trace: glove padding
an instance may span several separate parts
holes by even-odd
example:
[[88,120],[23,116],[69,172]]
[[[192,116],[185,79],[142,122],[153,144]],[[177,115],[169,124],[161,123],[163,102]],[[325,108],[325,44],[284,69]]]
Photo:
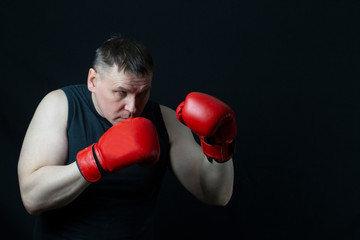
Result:
[[149,166],[154,164],[158,161],[160,153],[160,147],[156,128],[150,120],[140,117],[123,120],[113,126],[102,135],[97,143],[91,145],[78,153],[76,161],[80,171],[85,179],[90,182],[97,182],[105,173],[116,173],[121,170],[126,168],[135,163],[144,166]]
[[179,121],[188,127],[199,136],[204,154],[210,159],[214,159],[218,162],[225,162],[231,158],[235,151],[235,146],[236,130],[237,132],[235,114],[229,106],[220,100],[212,96],[203,93],[193,92],[188,94],[184,102],[179,105],[176,110],[176,115]]

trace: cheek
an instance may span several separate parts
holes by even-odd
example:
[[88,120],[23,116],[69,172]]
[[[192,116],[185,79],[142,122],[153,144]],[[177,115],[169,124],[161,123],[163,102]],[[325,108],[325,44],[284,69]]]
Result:
[[102,109],[107,112],[113,112],[117,109],[119,104],[115,97],[110,93],[106,92],[104,92],[98,97],[102,100],[100,100],[101,106]]
[[99,97],[101,100],[102,106],[106,108],[109,104],[110,100],[109,96],[107,96],[109,95],[103,92]]

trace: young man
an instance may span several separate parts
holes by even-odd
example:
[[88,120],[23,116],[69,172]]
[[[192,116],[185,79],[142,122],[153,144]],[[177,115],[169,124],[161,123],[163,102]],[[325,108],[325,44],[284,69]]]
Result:
[[[87,85],[77,85],[65,87],[47,94],[39,105],[28,128],[21,151],[18,166],[20,189],[23,202],[26,209],[30,214],[36,215],[35,239],[151,239],[152,212],[165,170],[168,165],[185,188],[204,203],[225,206],[231,198],[233,185],[233,168],[232,157],[236,132],[236,124],[234,112],[225,104],[216,98],[200,93],[190,93],[184,102],[180,104],[176,111],[149,100],[153,70],[152,58],[144,46],[131,39],[119,37],[113,37],[102,44],[97,50],[93,65],[88,74]],[[198,134],[201,140],[201,147],[197,144],[192,135],[191,130]]]

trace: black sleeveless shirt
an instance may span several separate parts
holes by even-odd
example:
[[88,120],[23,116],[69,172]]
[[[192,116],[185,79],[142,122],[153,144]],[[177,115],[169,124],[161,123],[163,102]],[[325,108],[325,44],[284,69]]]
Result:
[[[134,165],[115,174],[108,174],[96,183],[92,183],[83,193],[67,206],[42,213],[36,217],[34,235],[35,239],[151,239],[152,227],[152,219],[155,203],[168,162],[169,139],[160,109],[160,105],[149,100],[141,116],[153,121],[158,133],[160,145],[160,157],[158,163],[150,167],[142,167],[138,165]],[[69,146],[68,164],[74,162],[79,151],[98,141],[102,134],[112,126],[110,122],[98,114],[91,99],[91,94],[85,85],[75,85],[62,88],[68,99],[69,107],[67,129]]]

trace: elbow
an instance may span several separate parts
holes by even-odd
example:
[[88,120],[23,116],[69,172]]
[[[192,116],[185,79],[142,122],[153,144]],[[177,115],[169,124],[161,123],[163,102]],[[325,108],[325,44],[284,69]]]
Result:
[[41,211],[39,207],[37,206],[36,201],[35,201],[29,197],[23,196],[22,197],[22,201],[26,211],[31,215],[36,215],[40,213]]
[[27,212],[31,215],[36,215],[40,213],[39,205],[39,201],[36,196],[34,189],[30,186],[34,186],[34,184],[33,183],[29,183],[23,180],[23,178],[19,178],[19,184],[20,196],[24,207]]
[[222,193],[220,194],[207,197],[203,200],[203,202],[209,205],[217,206],[221,207],[225,207],[230,201],[232,196],[232,191],[228,191],[230,192]]
[[38,209],[35,207],[29,204],[24,203],[25,210],[31,215],[36,215],[40,213],[39,209]]
[[42,205],[38,203],[40,202],[39,200],[35,198],[31,192],[27,193],[25,193],[21,192],[21,196],[22,202],[26,211],[31,215],[36,215],[42,212],[41,206]]
[[39,214],[41,212],[36,209],[34,209],[26,207],[25,208],[26,210],[29,214],[34,216]]
[[217,206],[224,207],[230,202],[232,194],[232,192],[230,193],[224,194],[218,198],[215,204]]
[[227,199],[226,199],[218,202],[217,206],[224,207],[229,203],[231,198]]
[[230,201],[230,199],[215,199],[217,200],[212,199],[210,200],[201,201],[204,202],[206,204],[213,206],[221,207],[225,207]]

